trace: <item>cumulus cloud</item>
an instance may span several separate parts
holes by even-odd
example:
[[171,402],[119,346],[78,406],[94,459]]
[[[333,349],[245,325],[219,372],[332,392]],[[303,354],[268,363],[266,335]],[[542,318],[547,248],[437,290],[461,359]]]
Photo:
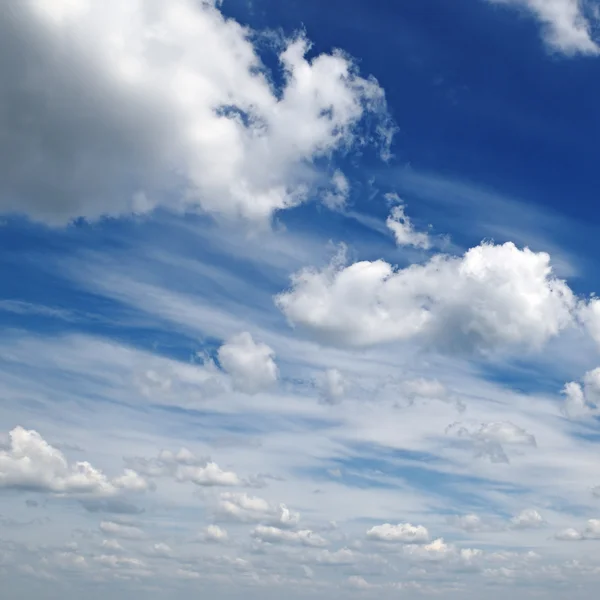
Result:
[[[254,43],[256,33],[221,14],[219,0],[172,0],[148,5],[144,0],[92,2],[80,0],[26,0],[16,3],[0,25],[1,54],[15,59],[2,62],[1,119],[3,157],[0,174],[0,211],[22,213],[42,222],[61,224],[80,215],[89,218],[150,210],[158,204],[174,210],[195,210],[264,222],[275,212],[306,200],[311,190],[326,188],[327,176],[314,165],[334,152],[368,140],[389,140],[390,133],[383,92],[375,80],[361,77],[352,61],[340,51],[307,58],[310,43],[301,35],[268,45],[281,69],[273,76],[262,63]],[[359,126],[367,113],[377,121],[371,135]],[[341,176],[336,176],[332,185],[341,189]],[[181,193],[165,192],[176,187]]]
[[423,526],[414,526],[409,523],[403,523],[395,525],[387,523],[381,525],[375,526],[369,529],[366,534],[368,539],[385,542],[416,543],[425,543],[429,541],[429,531]]
[[507,445],[513,449],[527,447],[537,447],[535,436],[518,426],[510,422],[490,422],[475,425],[460,423],[453,423],[446,429],[446,433],[453,433],[459,437],[468,439],[473,445],[478,456],[487,457],[491,462],[500,463],[510,463],[506,449]]
[[397,245],[402,246],[412,246],[423,249],[428,249],[432,246],[427,232],[420,232],[416,231],[411,220],[405,213],[405,208],[403,204],[392,208],[391,212],[386,221],[387,228],[391,230],[394,235]]
[[567,528],[556,533],[555,538],[561,541],[578,541],[590,539],[600,539],[600,519],[589,519],[584,529],[580,530],[573,528]]
[[456,527],[465,531],[474,532],[482,530],[484,528],[484,524],[482,520],[478,515],[474,514],[463,515],[457,516],[451,521]]
[[585,11],[586,0],[487,0],[493,3],[518,7],[529,11],[541,22],[545,41],[550,49],[569,55],[579,54],[590,55],[597,55],[600,51],[598,44],[591,36],[591,19],[593,15]]
[[217,464],[208,458],[196,457],[193,453],[183,447],[176,453],[164,450],[160,452],[157,458],[151,459],[136,457],[126,459],[127,463],[141,473],[149,477],[172,477],[180,483],[190,482],[202,487],[223,486],[234,486],[241,485],[242,481],[235,472],[222,470]]
[[265,344],[255,342],[250,333],[244,332],[231,338],[219,348],[218,353],[219,362],[223,368],[231,377],[235,388],[245,393],[254,394],[269,388],[275,384],[278,378],[278,368],[274,360],[275,354],[273,350]]
[[511,519],[511,523],[514,528],[521,529],[537,528],[544,525],[545,521],[539,512],[535,509],[525,509]]
[[271,526],[258,525],[251,533],[251,536],[263,542],[274,543],[297,544],[312,547],[322,547],[328,544],[324,538],[310,530],[302,530],[294,531],[286,530]]
[[597,414],[600,403],[600,367],[587,372],[583,378],[582,383],[576,382],[568,382],[564,387],[562,391],[564,396],[563,411],[569,418],[575,419],[589,416]]
[[249,495],[245,493],[237,493],[225,492],[220,495],[217,508],[217,512],[224,517],[230,518],[244,522],[258,522],[283,528],[293,528],[299,523],[300,517],[299,513],[290,510],[285,504],[273,505],[262,498]]
[[150,486],[138,473],[129,469],[121,476],[111,480],[103,473],[88,462],[80,461],[70,464],[62,452],[45,441],[38,432],[18,426],[9,432],[9,441],[5,450],[0,450],[0,487],[26,489],[63,495],[71,495],[85,497],[94,497],[113,496],[122,491],[142,492],[148,490]]
[[553,275],[549,254],[518,248],[512,243],[498,245],[484,243],[469,250],[461,257],[438,254],[425,263],[397,269],[383,260],[358,262],[346,267],[344,256],[339,256],[323,270],[308,268],[293,275],[291,289],[276,296],[276,302],[291,324],[305,327],[325,343],[357,347],[403,340],[420,340],[439,349],[485,352],[510,348],[536,349],[571,324],[577,301],[567,284]]
[[217,525],[210,525],[205,529],[204,536],[205,541],[212,542],[220,543],[226,541],[228,538],[228,534],[226,530],[222,528]]

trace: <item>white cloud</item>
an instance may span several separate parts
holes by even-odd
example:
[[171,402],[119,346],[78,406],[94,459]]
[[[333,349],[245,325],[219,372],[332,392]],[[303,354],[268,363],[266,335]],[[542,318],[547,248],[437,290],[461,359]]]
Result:
[[396,269],[385,261],[363,261],[344,267],[342,257],[338,257],[324,270],[306,268],[293,276],[291,289],[277,296],[276,303],[292,324],[303,326],[328,343],[358,347],[393,341],[418,339],[439,348],[482,352],[517,347],[538,348],[572,323],[576,300],[569,287],[553,275],[549,255],[518,248],[512,243],[497,245],[485,243],[467,251],[463,257],[436,255],[424,264],[414,264],[403,269]]
[[387,227],[393,232],[397,245],[402,246],[412,246],[423,249],[428,249],[432,246],[427,232],[419,232],[415,230],[411,220],[405,213],[405,208],[402,204],[392,208],[391,212],[386,221]]
[[303,530],[293,531],[280,529],[276,527],[270,526],[259,525],[250,533],[253,537],[261,541],[269,543],[276,543],[297,544],[312,547],[322,547],[328,543],[324,538],[310,530]]
[[458,516],[452,520],[453,524],[457,527],[465,531],[473,532],[480,531],[484,526],[482,519],[478,515],[474,514],[469,514],[465,515]]
[[446,543],[442,538],[438,538],[427,544],[422,545],[410,544],[404,547],[404,551],[408,556],[419,559],[428,560],[443,560],[454,555],[456,551],[455,547]]
[[574,528],[567,528],[555,534],[555,539],[562,541],[579,541],[589,539],[600,539],[600,519],[589,519],[586,524],[586,526],[582,531]]
[[562,391],[565,398],[563,406],[563,412],[570,418],[575,419],[597,414],[600,403],[600,367],[586,373],[583,378],[583,385],[578,382],[568,382],[564,387]]
[[125,469],[123,475],[114,479],[112,482],[115,487],[121,489],[134,492],[143,492],[148,490],[152,487],[149,482],[136,472],[131,469]]
[[191,482],[199,486],[207,487],[218,486],[234,486],[241,485],[242,481],[236,473],[221,469],[218,464],[209,459],[196,457],[193,453],[183,447],[176,453],[169,451],[161,451],[156,459],[147,459],[139,457],[127,459],[130,465],[135,466],[136,470],[149,477],[172,477],[180,483]]
[[103,550],[111,552],[123,552],[124,550],[123,546],[115,539],[104,539],[101,545]]
[[235,493],[225,492],[220,495],[217,510],[221,515],[244,522],[259,522],[265,524],[274,525],[280,528],[285,528],[294,527],[299,523],[300,517],[299,513],[292,511],[284,504],[280,504],[276,506],[259,497],[249,495],[245,493]]
[[116,495],[120,490],[140,492],[149,489],[148,483],[137,473],[127,469],[123,475],[112,480],[88,462],[80,461],[70,464],[62,452],[45,441],[38,432],[18,426],[9,432],[9,443],[5,450],[0,450],[0,487],[26,489],[65,495],[74,495],[83,497]]
[[216,542],[218,543],[226,541],[228,538],[228,534],[226,530],[216,525],[209,525],[206,529],[204,533],[204,540],[211,542]]
[[174,556],[174,552],[172,548],[168,545],[163,542],[152,544],[149,548],[147,553],[148,555],[163,558],[171,558]]
[[600,49],[591,35],[590,15],[586,15],[584,8],[586,4],[585,0],[487,0],[494,3],[512,5],[528,10],[540,21],[544,30],[544,38],[548,46],[552,49],[568,55],[578,54],[597,55]]
[[429,539],[429,531],[423,526],[414,526],[409,523],[403,523],[395,525],[388,523],[376,526],[369,529],[366,534],[369,539],[378,541],[389,542],[414,543],[426,543]]
[[593,297],[587,302],[581,303],[578,313],[579,320],[592,339],[600,346],[600,299]]
[[222,367],[231,377],[235,388],[246,393],[255,394],[274,385],[278,378],[278,369],[274,359],[275,355],[274,351],[265,344],[255,342],[247,331],[231,338],[218,349],[218,357]]
[[[254,45],[254,32],[223,16],[217,0],[173,0],[153,4],[151,11],[144,0],[92,2],[78,2],[79,10],[66,10],[73,0],[53,0],[51,12],[46,1],[20,1],[0,31],[4,51],[16,57],[10,68],[4,67],[1,104],[7,106],[1,126],[4,142],[11,150],[1,168],[0,210],[21,212],[44,222],[63,223],[77,216],[95,217],[147,211],[160,204],[177,211],[199,209],[226,216],[268,222],[274,211],[296,205],[309,197],[309,191],[322,187],[324,175],[315,167],[316,160],[329,157],[334,151],[362,143],[367,136],[356,128],[366,114],[375,115],[380,124],[373,134],[381,140],[389,137],[384,95],[376,81],[360,77],[353,63],[341,51],[305,58],[311,44],[302,36],[283,41],[280,50],[272,40],[270,47],[283,73],[283,84],[277,90]],[[164,193],[173,184],[185,188],[182,194]],[[19,77],[28,67],[36,70],[36,78]],[[57,135],[61,141],[61,152],[43,152],[56,144]],[[340,175],[333,182],[339,188]]]
[[542,526],[545,522],[540,513],[534,509],[526,509],[516,515],[511,519],[511,523],[514,528],[521,529],[536,528]]
[[124,568],[129,569],[145,568],[145,564],[140,560],[135,558],[117,556],[110,554],[112,555],[101,555],[94,558],[94,560],[103,566],[114,569]]
[[323,400],[328,403],[333,404],[342,400],[347,391],[349,384],[343,374],[338,369],[328,369],[323,372],[318,382]]
[[347,202],[350,191],[350,184],[348,180],[340,170],[336,170],[332,176],[331,185],[331,189],[326,192],[323,199],[324,203],[331,209],[341,209]]
[[104,521],[100,523],[100,530],[105,534],[124,539],[136,540],[144,538],[144,533],[140,528],[130,525],[122,524],[110,521]]

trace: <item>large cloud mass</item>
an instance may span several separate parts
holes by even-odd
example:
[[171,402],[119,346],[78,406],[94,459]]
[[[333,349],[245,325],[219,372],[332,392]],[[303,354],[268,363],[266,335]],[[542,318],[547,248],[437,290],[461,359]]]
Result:
[[27,430],[19,426],[9,432],[9,444],[5,450],[0,450],[0,488],[12,488],[54,493],[62,495],[74,495],[83,497],[96,496],[113,496],[122,491],[142,492],[149,489],[149,483],[135,471],[127,469],[123,475],[111,480],[102,472],[84,460],[70,464],[62,452],[49,444],[35,430]]
[[569,287],[553,275],[549,254],[518,248],[512,243],[497,245],[485,243],[467,251],[462,257],[436,255],[424,264],[415,264],[399,270],[383,260],[358,262],[346,267],[337,260],[323,270],[304,269],[293,277],[291,289],[279,295],[275,301],[291,323],[305,327],[327,343],[359,347],[380,343],[419,338],[439,348],[487,351],[511,347],[538,348],[570,324],[578,302]]
[[269,46],[278,56],[283,75],[282,87],[275,86],[258,55],[251,31],[222,15],[215,0],[128,1],[26,0],[12,4],[0,25],[0,71],[3,83],[0,89],[0,124],[3,161],[0,167],[0,212],[25,214],[43,222],[60,224],[79,216],[90,218],[151,210],[158,202],[172,210],[198,210],[265,222],[275,211],[303,202],[312,186],[328,187],[314,169],[315,161],[362,138],[355,127],[368,112],[382,117],[379,132],[386,138],[384,93],[374,80],[359,77],[350,59],[338,52],[305,58],[310,44],[302,36]]

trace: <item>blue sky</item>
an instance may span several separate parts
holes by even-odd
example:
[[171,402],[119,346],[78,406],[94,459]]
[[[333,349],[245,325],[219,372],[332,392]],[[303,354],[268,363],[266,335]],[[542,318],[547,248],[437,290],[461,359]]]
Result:
[[10,599],[188,597],[199,592],[225,598],[408,597],[491,598],[588,598],[599,583],[600,475],[597,465],[600,394],[600,283],[594,259],[600,239],[595,211],[600,5],[594,0],[408,0],[403,2],[230,0],[115,1],[27,0],[14,4],[0,26],[0,145],[0,263],[3,275],[0,299],[0,574]]

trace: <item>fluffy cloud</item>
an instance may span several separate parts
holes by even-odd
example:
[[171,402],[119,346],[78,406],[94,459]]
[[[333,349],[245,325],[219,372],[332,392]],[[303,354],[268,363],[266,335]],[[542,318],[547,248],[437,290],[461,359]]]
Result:
[[482,530],[484,526],[482,519],[476,514],[468,514],[455,517],[451,522],[457,527],[465,531],[474,532]]
[[589,19],[592,15],[587,15],[584,9],[586,4],[584,0],[487,0],[497,4],[513,5],[530,11],[541,23],[544,29],[544,38],[550,48],[568,55],[579,54],[597,55],[600,51],[598,44],[591,38],[591,24]]
[[8,444],[5,450],[0,450],[0,487],[26,489],[65,495],[72,495],[84,497],[113,496],[122,491],[142,492],[148,490],[150,486],[138,473],[129,469],[121,476],[111,480],[103,473],[87,462],[77,462],[70,464],[62,452],[49,444],[35,430],[27,430],[19,426],[10,431]]
[[275,355],[274,351],[265,344],[255,342],[249,333],[245,332],[231,338],[219,348],[218,353],[219,362],[223,368],[231,377],[235,388],[246,393],[253,394],[269,388],[276,383],[278,376],[278,369],[274,359]]
[[564,413],[570,418],[579,418],[589,416],[597,413],[600,402],[600,367],[588,372],[584,375],[582,383],[576,382],[570,382],[565,385],[562,391],[565,398],[563,406]]
[[372,540],[387,542],[416,543],[424,543],[429,541],[429,532],[424,526],[414,526],[409,523],[405,523],[394,525],[388,523],[373,527],[367,531],[367,537]]
[[295,531],[285,530],[270,526],[259,525],[250,533],[253,537],[263,542],[274,543],[297,544],[312,547],[322,547],[328,543],[324,538],[310,530],[301,530]]
[[327,343],[359,347],[386,342],[417,339],[441,349],[454,349],[483,352],[515,347],[538,348],[572,323],[577,302],[569,287],[553,275],[549,255],[518,248],[512,243],[497,245],[485,243],[468,251],[461,257],[437,255],[424,264],[414,264],[400,270],[381,260],[359,262],[345,267],[341,256],[322,270],[307,268],[293,276],[291,289],[277,296],[276,303],[292,324],[303,326]]
[[600,539],[600,519],[589,519],[586,524],[586,526],[582,531],[574,528],[568,528],[558,532],[555,536],[556,539],[562,541],[579,541],[589,539]]
[[263,524],[273,525],[279,528],[293,528],[299,523],[300,517],[299,513],[290,510],[285,504],[273,505],[261,498],[243,493],[233,493],[228,492],[220,494],[217,510],[220,515],[244,522],[259,522]]
[[538,511],[534,509],[526,509],[516,515],[511,519],[511,523],[514,528],[521,529],[536,528],[542,526],[544,523],[544,519]]
[[416,231],[410,219],[405,213],[405,209],[404,205],[394,206],[386,222],[387,227],[391,230],[394,235],[396,242],[399,246],[413,246],[418,248],[427,249],[431,248],[431,244],[428,233]]
[[218,464],[209,459],[197,457],[187,449],[182,448],[176,453],[169,451],[161,451],[156,459],[147,459],[139,457],[125,459],[128,463],[141,473],[149,477],[172,477],[180,483],[191,482],[199,486],[207,487],[218,486],[234,486],[241,485],[242,481],[235,472],[222,470]]
[[219,543],[228,540],[228,535],[227,531],[216,525],[209,525],[206,529],[204,533],[204,538],[206,541]]
[[[296,205],[307,198],[311,189],[327,189],[327,180],[314,163],[369,137],[357,127],[367,113],[378,120],[372,138],[389,139],[384,95],[376,81],[359,76],[353,63],[341,51],[305,58],[311,44],[302,36],[269,44],[282,71],[271,77],[252,42],[255,33],[221,14],[218,0],[155,2],[150,9],[144,0],[92,2],[81,0],[25,0],[16,4],[0,25],[1,52],[15,58],[3,64],[1,97],[4,160],[0,168],[0,211],[24,213],[42,222],[63,223],[80,215],[90,218],[151,210],[157,203],[174,210],[202,210],[227,216],[268,222],[274,211]],[[341,179],[338,175],[331,187],[339,191]],[[176,186],[182,191],[178,194],[165,192]]]

